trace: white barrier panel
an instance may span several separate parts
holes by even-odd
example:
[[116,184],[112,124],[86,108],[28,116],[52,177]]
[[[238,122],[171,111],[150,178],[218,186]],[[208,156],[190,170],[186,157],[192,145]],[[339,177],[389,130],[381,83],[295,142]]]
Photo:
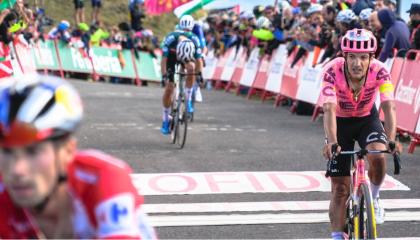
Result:
[[[303,66],[299,75],[298,88],[296,99],[310,103],[315,104],[317,103],[321,91],[322,75],[322,66],[318,65],[312,68],[312,60],[314,56],[314,52],[310,52],[308,58]],[[322,57],[322,52],[321,55]]]
[[221,78],[222,81],[229,81],[232,79],[234,72],[235,71],[237,62],[242,55],[244,48],[241,46],[237,52],[236,49],[230,49],[230,50],[227,61],[222,73]]
[[255,79],[258,70],[260,58],[259,60],[259,54],[260,48],[254,48],[251,53],[249,58],[245,66],[241,77],[240,84],[244,86],[251,87]]
[[416,128],[415,132],[416,134],[420,134],[420,117],[419,117]]
[[10,55],[13,56],[10,61],[12,69],[13,75],[15,77],[23,76],[23,72],[21,67],[17,59],[17,55],[15,50],[12,44],[12,43],[9,44],[10,48]]
[[277,50],[276,53],[272,59],[272,63],[270,68],[268,71],[268,75],[267,84],[266,82],[265,90],[275,93],[279,93],[285,64],[287,60],[287,50],[285,45],[280,45]]
[[206,65],[203,69],[202,74],[203,72],[203,78],[206,79],[210,79],[212,78],[217,65],[217,59],[214,55],[214,50],[211,50],[204,59],[206,64]]

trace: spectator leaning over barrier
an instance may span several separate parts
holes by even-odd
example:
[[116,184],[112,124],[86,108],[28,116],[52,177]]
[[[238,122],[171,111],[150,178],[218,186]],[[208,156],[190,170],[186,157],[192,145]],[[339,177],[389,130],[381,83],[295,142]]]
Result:
[[341,51],[340,45],[341,39],[345,34],[347,31],[356,28],[361,28],[358,23],[357,21],[357,17],[352,10],[348,9],[340,11],[337,15],[336,20],[336,24],[338,31],[339,29],[338,34],[334,35],[335,36],[331,39],[338,50],[339,54]]
[[76,26],[77,25],[82,22],[85,22],[84,9],[84,0],[73,0],[75,9],[74,17],[75,21]]
[[[18,14],[16,11],[9,9],[4,9],[0,14],[0,42],[4,44],[5,45],[7,45],[12,41],[12,37],[9,31],[9,28],[13,25],[17,23],[18,19]],[[0,58],[4,59],[4,56],[0,56]]]
[[362,28],[366,29],[370,29],[369,22],[369,18],[373,11],[374,10],[370,8],[366,8],[362,10],[359,15],[359,22],[362,27]]
[[384,0],[384,4],[386,7],[387,8],[394,12],[395,14],[397,10],[397,1],[395,0]]
[[383,30],[382,32],[382,27],[380,22],[378,18],[378,13],[376,10],[372,12],[369,17],[369,28],[375,36],[377,40],[377,45],[378,45],[377,49],[375,53],[375,56],[379,56],[380,53],[382,48],[385,41],[385,34]]
[[384,0],[376,0],[375,3],[375,10],[378,11],[382,9],[386,8],[386,6],[384,2]]
[[393,57],[393,49],[399,50],[402,49],[410,49],[410,40],[409,42],[410,33],[407,24],[401,21],[396,20],[396,14],[389,9],[383,9],[379,11],[377,15],[381,26],[382,31],[385,32],[385,41],[380,54],[378,60],[385,62],[389,57]]
[[109,38],[110,34],[104,29],[101,22],[96,22],[96,23],[91,25],[90,28],[91,30],[90,43],[93,48],[93,46],[97,47],[101,46],[101,41],[106,39]]
[[79,39],[78,41],[73,43],[72,46],[77,48],[81,48],[84,49],[85,53],[89,53],[91,36],[90,27],[85,23],[80,23],[79,25],[78,23],[77,29],[73,30],[72,34],[71,34],[73,38]]
[[68,21],[64,20],[62,20],[57,26],[50,30],[50,31],[48,34],[49,39],[54,40],[60,40],[64,42],[65,43],[69,43],[71,39],[71,35],[69,31],[70,25],[70,24]]
[[258,38],[258,46],[260,49],[260,53],[264,53],[264,52],[268,45],[270,41],[274,39],[274,36],[271,22],[268,18],[264,16],[260,16],[257,20],[256,25],[257,29],[253,30],[252,34],[257,40]]
[[410,21],[409,23],[411,31],[410,39],[412,46],[412,48],[416,49],[420,49],[420,4],[416,3],[413,3],[410,8],[410,9],[406,12],[410,14]]
[[324,6],[322,11],[322,15],[324,19],[324,22],[321,28],[321,31],[319,36],[320,38],[319,46],[325,49],[324,53],[319,61],[319,63],[323,63],[327,58],[330,58],[335,54],[336,50],[335,45],[334,45],[332,40],[333,36],[337,30],[336,29],[335,19],[336,17],[336,8],[331,5],[328,5]]
[[265,52],[270,55],[278,47],[280,43],[284,42],[284,37],[283,32],[281,29],[282,21],[282,17],[281,15],[275,7],[271,5],[269,5],[265,7],[263,15],[268,18],[271,22],[274,39],[268,42],[267,49],[266,48]]

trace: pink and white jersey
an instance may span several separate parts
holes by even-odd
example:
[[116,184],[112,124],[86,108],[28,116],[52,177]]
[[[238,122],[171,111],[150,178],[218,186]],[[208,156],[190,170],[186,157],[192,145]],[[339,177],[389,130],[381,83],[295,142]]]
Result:
[[[88,151],[79,152],[68,168],[67,184],[69,185],[73,201],[73,229],[75,238],[140,239],[155,239],[156,237],[154,230],[148,223],[142,211],[141,206],[143,203],[143,199],[133,185],[130,176],[131,170],[127,164],[122,161],[98,151],[90,150]],[[0,238],[4,239],[7,238],[30,238],[35,239],[40,237],[39,230],[34,222],[33,222],[29,212],[14,205],[0,179]]]
[[394,100],[394,88],[390,78],[390,74],[386,69],[383,63],[375,59],[371,61],[365,83],[362,88],[358,101],[354,101],[352,91],[346,80],[344,67],[345,59],[341,57],[333,60],[324,67],[322,77],[323,77],[321,97],[321,103],[333,103],[337,104],[336,116],[341,117],[361,117],[368,116],[374,106],[377,94],[379,89],[381,103],[385,101]]

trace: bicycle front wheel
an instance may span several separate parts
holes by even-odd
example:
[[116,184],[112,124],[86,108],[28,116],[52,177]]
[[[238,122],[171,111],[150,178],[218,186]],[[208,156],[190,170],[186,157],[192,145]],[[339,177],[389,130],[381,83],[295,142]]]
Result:
[[376,228],[376,224],[374,210],[372,197],[368,186],[366,183],[362,183],[359,188],[359,203],[357,215],[354,220],[355,224],[355,235],[356,239],[376,239],[377,237]]

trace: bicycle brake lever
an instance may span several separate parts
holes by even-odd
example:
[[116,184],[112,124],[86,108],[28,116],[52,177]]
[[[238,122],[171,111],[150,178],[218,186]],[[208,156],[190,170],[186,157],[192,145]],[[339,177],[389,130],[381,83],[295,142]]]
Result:
[[401,162],[400,158],[399,153],[395,153],[393,154],[394,166],[394,175],[399,175],[401,167]]

